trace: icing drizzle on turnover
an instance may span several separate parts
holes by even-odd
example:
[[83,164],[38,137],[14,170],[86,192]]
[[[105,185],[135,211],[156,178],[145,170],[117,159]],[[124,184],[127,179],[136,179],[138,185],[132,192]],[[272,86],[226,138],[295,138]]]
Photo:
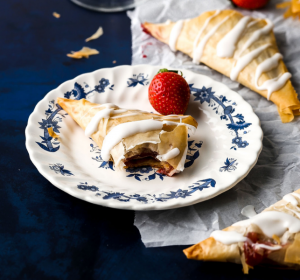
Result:
[[[267,44],[259,47],[253,50],[245,55],[241,56],[248,48],[262,36],[270,33],[274,26],[272,22],[268,19],[265,20],[267,24],[263,27],[257,30],[253,31],[249,38],[242,47],[237,58],[236,65],[231,69],[230,78],[235,81],[238,77],[241,71],[256,57],[264,50],[271,45]],[[279,60],[282,59],[282,54],[276,53],[270,58],[264,61],[257,67],[255,75],[255,87],[259,90],[267,90],[267,99],[269,100],[273,92],[282,88],[291,77],[291,74],[287,72],[275,78],[265,81],[262,85],[258,86],[258,80],[262,73],[267,72],[279,66]],[[252,17],[244,16],[239,21],[219,42],[217,45],[217,56],[224,58],[230,58],[234,56],[238,42],[245,30],[258,23],[260,21],[254,20],[251,21]],[[199,64],[204,51],[204,49],[208,41],[223,23],[228,19],[230,15],[226,17],[210,29],[200,41],[200,37],[207,28],[211,20],[221,13],[218,9],[212,16],[208,17],[199,31],[193,43],[193,62]],[[171,32],[169,44],[171,49],[175,52],[175,46],[183,25],[183,21],[179,21],[174,26]]]
[[245,206],[241,211],[241,214],[246,217],[248,218],[252,218],[254,216],[258,214],[256,213],[253,205],[249,205]]
[[269,47],[271,47],[271,45],[270,44],[266,44],[257,48],[243,56],[238,58],[236,62],[236,64],[232,69],[230,75],[231,80],[232,80],[236,81],[240,72],[256,57],[263,51]]
[[[250,225],[250,224],[254,224],[258,226],[266,236],[271,237],[274,235],[281,236],[287,231],[291,233],[296,233],[300,231],[300,218],[297,198],[300,200],[300,194],[296,193],[291,193],[284,196],[283,199],[287,204],[292,204],[298,211],[294,210],[285,205],[285,208],[295,214],[298,218],[298,219],[293,216],[286,213],[274,211],[267,211],[253,216],[249,219],[235,223],[233,226],[242,226],[246,227]],[[279,245],[275,246],[270,246],[262,244],[253,244],[251,240],[239,233],[235,231],[223,231],[220,230],[212,232],[211,237],[220,242],[226,245],[228,245],[240,242],[248,242],[256,246],[270,250],[276,250],[282,248]]]
[[199,59],[198,61],[196,61],[195,56],[195,51],[199,40],[203,32],[207,27],[210,21],[220,13],[220,10],[216,10],[216,12],[211,16],[207,18],[204,24],[200,30],[199,31],[196,37],[196,38],[193,43],[193,62],[195,63],[199,63]]
[[175,148],[162,155],[158,155],[157,158],[158,159],[161,161],[166,161],[170,159],[174,158],[180,154],[180,150],[177,148]]
[[197,47],[194,52],[193,57],[193,62],[199,64],[200,62],[200,60],[203,54],[204,49],[209,39],[215,34],[219,27],[223,24],[229,19],[230,15],[226,17],[220,22],[211,29],[203,38],[199,43]]
[[236,45],[238,42],[247,25],[251,18],[248,16],[244,16],[246,17],[242,17],[240,21],[234,26],[232,30],[227,33],[219,42],[217,46],[217,56],[222,57],[233,57],[234,53],[236,49]]
[[159,121],[153,120],[149,119],[151,120],[143,120],[131,122],[123,123],[116,126],[112,128],[112,130],[108,133],[104,139],[102,146],[101,152],[101,156],[104,161],[109,161],[110,157],[110,151],[119,143],[125,138],[140,133],[157,130],[161,130],[163,126],[163,123]]
[[178,23],[177,21],[171,31],[169,41],[169,46],[171,49],[171,50],[175,52],[176,50],[176,43],[179,36],[181,32],[184,22],[183,20],[179,20]]
[[213,232],[212,231],[211,238],[212,236],[215,240],[220,242],[226,245],[229,245],[234,244],[240,242],[247,242],[251,244],[253,246],[257,248],[262,248],[273,251],[276,250],[278,250],[282,248],[280,245],[271,246],[269,245],[257,243],[253,243],[249,238],[243,236],[242,234],[235,231],[224,231],[218,230]]
[[235,226],[249,226],[250,224],[254,224],[258,226],[263,232],[267,236],[271,238],[274,234],[278,236],[282,236],[287,230],[291,233],[295,233],[300,232],[300,220],[291,215],[282,212],[272,211],[267,211],[259,214],[247,220],[243,220],[232,225]]
[[[300,219],[300,208],[298,208],[298,202],[296,198],[298,198],[300,201],[300,194],[296,193],[292,193],[285,195],[283,198],[283,200],[287,202],[285,206],[285,208],[293,213]],[[297,211],[294,210],[289,207],[288,206],[289,203],[293,205],[296,209]]]
[[[196,129],[194,126],[187,124],[182,122],[182,119],[189,117],[187,116],[182,116],[170,115],[168,116],[155,116],[151,119],[128,122],[120,124],[112,128],[110,132],[104,138],[101,152],[101,156],[104,161],[108,161],[110,158],[110,151],[119,143],[125,138],[140,133],[156,130],[161,130],[164,124],[177,126],[182,125],[186,126],[189,130],[192,135]],[[93,133],[97,131],[99,124],[102,120],[105,122],[104,129],[106,135],[106,126],[109,119],[114,119],[124,117],[128,117],[145,113],[144,111],[134,110],[129,110],[133,112],[127,112],[130,111],[126,109],[121,109],[117,106],[111,103],[101,104],[103,105],[95,106],[90,108],[85,115],[89,113],[92,109],[99,108],[104,108],[96,113],[92,118],[87,126],[85,130],[85,135],[90,137]],[[158,159],[165,161],[175,157],[180,153],[179,148],[175,148],[163,155],[160,155],[161,159],[159,157]],[[183,155],[185,161],[186,151]],[[181,122],[175,122],[172,120],[178,120]],[[172,121],[167,120],[171,119]]]

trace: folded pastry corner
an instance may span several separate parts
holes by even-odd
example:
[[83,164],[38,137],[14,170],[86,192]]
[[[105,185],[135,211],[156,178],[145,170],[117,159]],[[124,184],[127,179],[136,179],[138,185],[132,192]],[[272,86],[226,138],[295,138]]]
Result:
[[158,169],[158,172],[170,176],[183,170],[187,152],[188,144],[188,134],[193,134],[198,124],[192,116],[174,115],[165,116],[132,109],[122,109],[115,105],[110,103],[104,104],[98,104],[92,103],[84,99],[78,100],[72,100],[58,97],[57,102],[77,123],[85,132],[86,136],[90,137],[94,140],[101,150],[101,156],[104,161],[113,160],[117,169],[130,168],[145,166],[150,166]]
[[143,28],[154,37],[162,42],[168,44],[173,51],[178,50],[190,56],[196,64],[201,62],[262,95],[269,100],[276,104],[282,122],[289,122],[293,120],[295,115],[300,115],[300,103],[297,95],[290,81],[291,75],[288,71],[283,61],[283,57],[279,52],[273,30],[273,23],[267,19],[255,19],[233,10],[218,10],[205,12],[196,18],[181,20],[175,22],[167,21],[166,23],[156,24],[146,22],[142,24]]
[[285,195],[283,199],[256,215],[247,220],[240,221],[223,230],[214,231],[209,238],[184,250],[184,254],[190,259],[206,261],[233,262],[242,264],[244,273],[248,274],[250,268],[259,265],[269,266],[277,268],[300,269],[300,209],[298,206],[300,203],[300,189],[292,193]]

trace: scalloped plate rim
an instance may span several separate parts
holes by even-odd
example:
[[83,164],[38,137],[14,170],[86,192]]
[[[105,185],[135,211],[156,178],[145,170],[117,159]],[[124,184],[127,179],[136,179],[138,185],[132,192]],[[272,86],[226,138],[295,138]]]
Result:
[[129,67],[134,68],[146,68],[148,67],[163,68],[163,66],[147,65],[121,65],[121,66],[102,68],[88,73],[84,73],[64,82],[54,89],[49,92],[38,102],[33,111],[29,116],[27,125],[25,130],[26,142],[25,144],[31,160],[41,175],[43,176],[55,186],[65,192],[72,196],[91,203],[111,208],[143,211],[146,210],[161,210],[172,209],[191,205],[211,199],[234,187],[234,186],[247,176],[256,163],[263,146],[262,147],[263,132],[260,126],[260,121],[250,104],[242,98],[239,94],[229,88],[224,84],[204,75],[195,73],[189,70],[181,68],[177,69],[188,72],[193,75],[199,75],[208,79],[213,83],[222,85],[222,86],[227,88],[228,91],[237,95],[245,103],[250,106],[253,119],[251,119],[252,123],[256,119],[256,123],[254,122],[260,129],[261,134],[256,138],[260,140],[260,146],[256,150],[256,158],[245,173],[236,178],[235,182],[231,184],[231,185],[203,198],[197,198],[196,194],[191,201],[177,199],[172,201],[168,201],[160,204],[158,203],[147,204],[135,203],[124,203],[113,200],[105,200],[101,199],[97,200],[93,200],[90,196],[83,193],[79,196],[77,192],[74,193],[69,187],[61,186],[53,176],[51,176],[43,170],[38,160],[34,157],[34,153],[29,144],[31,137],[29,130],[33,122],[34,115],[39,112],[39,109],[46,100],[48,96],[57,91],[61,90],[61,88],[68,84],[72,84],[84,76],[96,75],[98,72],[107,70],[118,69]]

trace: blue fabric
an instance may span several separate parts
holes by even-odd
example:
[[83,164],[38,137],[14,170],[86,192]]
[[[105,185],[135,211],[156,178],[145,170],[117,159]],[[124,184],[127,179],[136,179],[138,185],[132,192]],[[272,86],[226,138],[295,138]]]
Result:
[[[145,249],[142,243],[137,229],[133,226],[134,212],[111,209],[91,204],[72,197],[58,189],[41,176],[31,162],[25,147],[25,137],[24,132],[28,118],[35,106],[49,91],[75,76],[101,68],[131,63],[131,45],[130,22],[125,13],[104,14],[85,10],[66,0],[39,1],[33,0],[10,0],[1,2],[0,13],[1,17],[0,32],[1,43],[0,62],[0,120],[1,124],[0,133],[0,251],[0,279],[102,279],[244,279],[240,267],[230,264],[201,263],[187,260],[182,252],[183,246]],[[100,54],[86,59],[74,60],[66,56],[67,52],[79,50],[85,45],[98,49]],[[85,44],[84,39],[94,33],[99,26],[103,27],[104,35],[97,40]],[[283,279],[298,279],[298,274],[289,272],[270,272],[270,275],[279,275]],[[62,15],[58,20],[51,15],[55,11]],[[253,275],[259,275],[262,271],[258,269]],[[264,279],[259,276],[255,279]]]

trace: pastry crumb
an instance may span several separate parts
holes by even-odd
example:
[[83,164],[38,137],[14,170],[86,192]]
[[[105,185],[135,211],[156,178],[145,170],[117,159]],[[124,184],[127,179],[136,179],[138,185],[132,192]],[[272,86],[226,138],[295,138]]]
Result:
[[79,59],[84,58],[82,57],[89,58],[90,55],[94,55],[99,54],[99,51],[98,50],[87,47],[83,47],[81,50],[74,52],[73,50],[71,54],[67,54],[67,56],[72,58]]
[[97,31],[91,36],[84,41],[86,42],[90,42],[88,41],[94,40],[98,38],[103,35],[103,28],[101,27],[99,27]]
[[54,138],[58,139],[59,137],[59,135],[58,135],[54,132],[52,127],[48,128],[47,128],[49,135],[53,138]]
[[300,1],[290,1],[288,2],[283,2],[276,5],[277,10],[278,9],[282,9],[287,8],[287,9],[284,14],[284,18],[294,17],[292,18],[294,19],[298,17],[300,20]]
[[53,12],[53,16],[56,18],[60,18],[61,15],[56,12]]

